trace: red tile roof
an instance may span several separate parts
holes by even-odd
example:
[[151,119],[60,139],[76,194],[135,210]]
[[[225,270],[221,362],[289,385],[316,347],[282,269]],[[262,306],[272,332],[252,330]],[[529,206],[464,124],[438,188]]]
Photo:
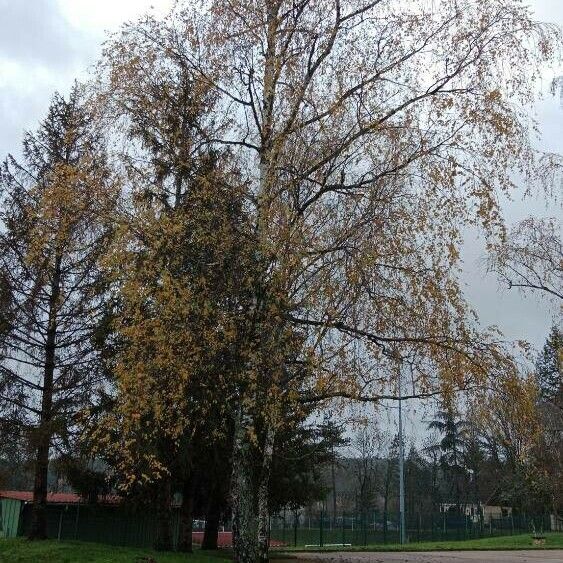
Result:
[[[47,493],[47,503],[52,504],[73,504],[84,503],[84,499],[75,493]],[[0,490],[0,498],[5,498],[29,502],[33,500],[33,491],[14,491]],[[108,496],[100,498],[99,502],[102,504],[118,504],[121,499],[116,496]]]

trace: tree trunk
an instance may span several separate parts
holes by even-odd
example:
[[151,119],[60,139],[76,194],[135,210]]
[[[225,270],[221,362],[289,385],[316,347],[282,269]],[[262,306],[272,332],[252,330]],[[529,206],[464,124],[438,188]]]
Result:
[[178,547],[178,551],[188,553],[192,553],[193,549],[193,502],[195,486],[195,481],[193,475],[184,482],[182,504],[180,518],[181,518],[180,527],[181,533]]
[[252,445],[250,441],[248,431],[251,427],[252,419],[250,415],[243,410],[243,406],[239,405],[235,423],[233,446],[233,461],[231,485],[231,497],[233,517],[232,527],[233,539],[233,555],[235,563],[253,563],[257,562],[258,546],[258,532],[256,512],[256,499],[253,475],[252,453]]
[[51,427],[54,385],[54,377],[56,357],[57,311],[60,293],[61,259],[58,255],[55,262],[49,302],[49,313],[45,347],[45,359],[40,419],[36,437],[36,449],[32,517],[29,539],[40,540],[47,538],[47,500],[48,478],[49,452],[52,433]]
[[38,436],[39,443],[36,450],[35,467],[31,529],[30,528],[29,539],[34,540],[40,540],[47,539],[47,517],[46,513],[47,497],[47,487],[49,452],[49,443],[50,439],[47,432],[43,432],[43,428],[40,428],[40,433]]
[[269,482],[275,437],[275,428],[271,422],[267,427],[263,451],[262,469],[258,492],[258,530],[259,562],[266,563],[268,560],[270,523],[269,520]]
[[165,478],[158,484],[157,513],[157,533],[154,548],[159,551],[172,551],[171,520],[171,484],[169,478]]
[[219,485],[215,483],[213,487],[209,498],[205,515],[205,527],[201,550],[216,550],[218,547],[218,538],[222,499],[219,490],[220,489]]

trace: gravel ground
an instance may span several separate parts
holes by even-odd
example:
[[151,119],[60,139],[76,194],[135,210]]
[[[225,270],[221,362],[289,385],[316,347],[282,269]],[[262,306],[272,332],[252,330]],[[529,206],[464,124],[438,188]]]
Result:
[[464,563],[468,562],[491,563],[552,563],[556,562],[563,563],[563,550],[525,550],[523,551],[469,551],[425,552],[343,552],[321,553],[306,553],[296,554],[300,561],[314,563],[318,562],[345,563],[386,563],[391,562],[414,563]]

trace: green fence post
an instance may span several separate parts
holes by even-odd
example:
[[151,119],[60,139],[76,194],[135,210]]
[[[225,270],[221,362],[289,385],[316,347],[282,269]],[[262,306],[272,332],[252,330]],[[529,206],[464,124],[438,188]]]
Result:
[[77,540],[78,538],[78,527],[79,523],[80,505],[80,500],[77,505],[76,513],[75,522],[74,539]]
[[468,515],[464,514],[464,540],[467,539],[467,516]]
[[59,512],[58,532],[57,539],[59,542],[61,539],[62,525],[63,515],[63,511],[62,506]]
[[320,515],[320,519],[319,536],[319,546],[323,548],[323,513],[321,509]]
[[446,514],[444,510],[443,514],[443,518],[442,533],[442,538],[443,540],[446,539],[447,535],[446,530]]

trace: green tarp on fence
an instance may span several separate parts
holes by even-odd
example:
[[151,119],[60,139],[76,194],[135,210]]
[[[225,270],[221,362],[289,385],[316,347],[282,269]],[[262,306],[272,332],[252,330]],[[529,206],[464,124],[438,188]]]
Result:
[[19,500],[2,498],[0,501],[0,537],[9,538],[16,537],[19,533],[20,529],[21,517],[20,519],[23,503]]

